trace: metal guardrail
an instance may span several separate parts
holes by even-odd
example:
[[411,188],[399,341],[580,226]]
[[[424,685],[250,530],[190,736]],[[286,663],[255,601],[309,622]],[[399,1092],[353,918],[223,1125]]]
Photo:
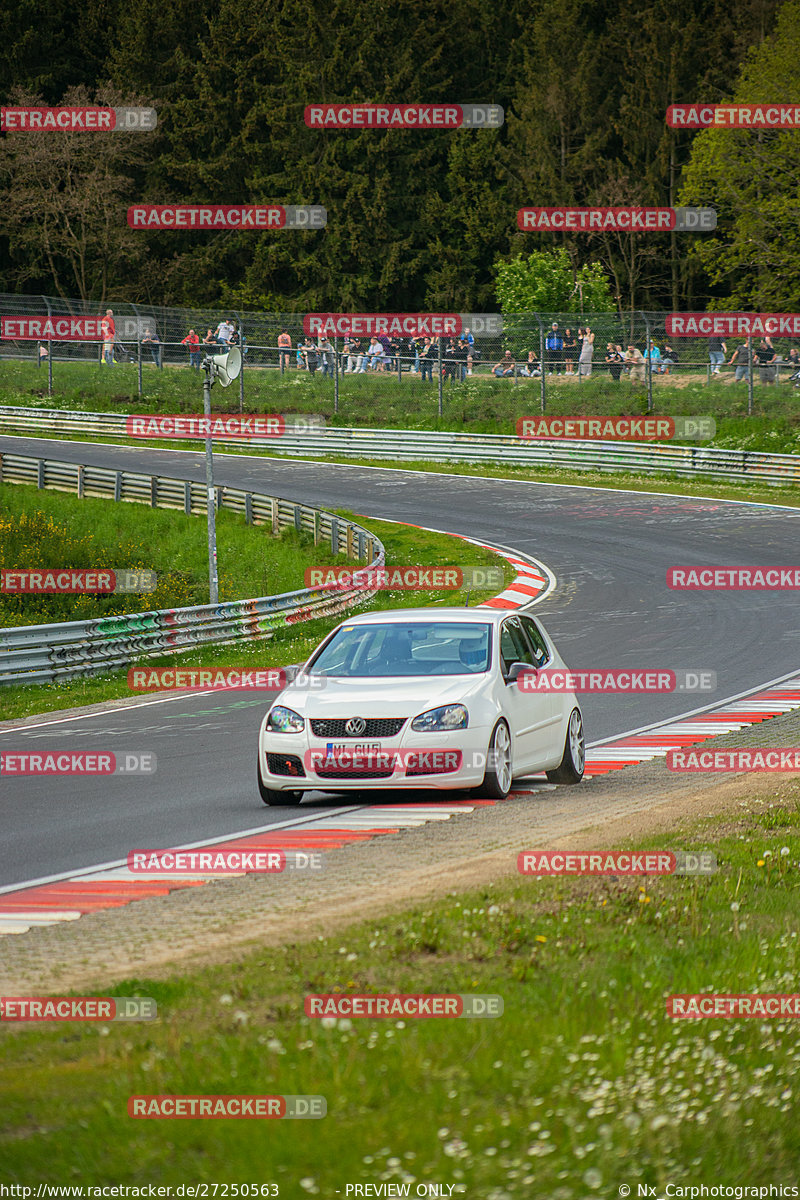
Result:
[[[266,597],[55,624],[0,628],[0,685],[62,681],[115,669],[142,657],[186,653],[200,644],[228,645],[251,639],[269,639],[281,626],[337,613],[375,593],[361,588],[339,589],[309,588]],[[24,483],[76,493],[80,497],[104,497],[181,510],[188,515],[206,512],[206,487],[200,483],[4,453],[0,455],[0,482]],[[249,524],[268,524],[274,533],[287,526],[312,533],[315,543],[329,540],[332,551],[379,567],[386,563],[383,543],[357,524],[310,506],[239,489],[217,487],[217,505],[243,514]]]
[[[647,445],[620,442],[570,441],[549,442],[527,441],[512,435],[495,435],[437,431],[330,427],[320,430],[237,443],[214,439],[217,446],[269,448],[274,454],[310,457],[335,456],[401,461],[496,463],[518,466],[609,472],[668,473],[687,478],[698,476],[773,484],[800,483],[800,456],[671,444]],[[93,434],[99,436],[126,437],[126,414],[78,412],[0,406],[0,433]]]

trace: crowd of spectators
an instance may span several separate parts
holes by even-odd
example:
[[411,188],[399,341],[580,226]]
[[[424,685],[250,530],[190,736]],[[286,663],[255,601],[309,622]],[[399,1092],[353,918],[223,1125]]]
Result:
[[[282,373],[293,368],[333,378],[337,354],[339,370],[345,374],[411,373],[431,382],[440,369],[444,380],[462,381],[474,374],[483,357],[469,328],[457,337],[439,340],[431,337],[411,336],[403,338],[378,335],[369,338],[345,337],[338,350],[327,337],[302,336],[295,345],[287,327],[277,336],[278,364]],[[595,334],[589,326],[578,326],[576,332],[553,321],[545,336],[543,362],[534,349],[523,351],[519,361],[511,350],[505,350],[497,362],[487,370],[496,378],[539,377],[547,375],[588,377],[592,374]],[[787,377],[800,388],[800,350],[792,347],[784,358],[767,335],[749,346],[746,339],[730,349],[722,337],[708,338],[707,348],[710,376],[720,376],[725,365],[733,368],[733,382],[748,381],[757,368],[759,381],[767,386],[776,383],[779,368],[790,368]],[[607,342],[604,363],[596,365],[618,383],[625,375],[635,384],[645,383],[648,362],[653,375],[667,375],[684,360],[686,369],[699,366],[665,339],[661,343],[647,338],[643,350],[631,342],[625,350],[620,343]],[[239,346],[243,356],[248,355],[247,341],[238,322],[233,317],[221,319],[214,330],[208,326],[204,338],[192,327],[178,344],[186,349],[190,368],[200,370],[203,356]],[[117,341],[113,311],[108,309],[101,321],[102,350],[100,364],[135,360],[136,355]],[[141,336],[140,345],[157,367],[163,366],[163,344],[152,322]],[[39,362],[48,356],[47,347],[39,344]]]

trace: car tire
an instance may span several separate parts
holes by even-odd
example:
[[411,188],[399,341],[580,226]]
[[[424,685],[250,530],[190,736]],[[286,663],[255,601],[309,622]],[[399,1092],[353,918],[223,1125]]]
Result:
[[291,806],[300,804],[304,792],[296,790],[280,791],[268,788],[264,784],[261,776],[260,765],[257,765],[257,780],[259,793],[264,804],[271,806]]
[[546,772],[547,778],[550,783],[562,785],[575,785],[581,782],[584,774],[585,760],[585,741],[583,731],[582,717],[579,709],[575,708],[571,712],[567,728],[564,752],[560,765],[556,768]]
[[511,739],[508,727],[504,720],[500,720],[494,728],[487,753],[486,768],[483,783],[476,791],[480,796],[491,799],[505,799],[511,791],[512,783],[512,768]]

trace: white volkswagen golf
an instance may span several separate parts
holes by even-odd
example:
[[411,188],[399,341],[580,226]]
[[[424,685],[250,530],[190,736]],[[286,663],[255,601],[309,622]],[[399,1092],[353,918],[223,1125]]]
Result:
[[542,668],[566,668],[542,625],[527,614],[489,608],[421,608],[351,616],[329,634],[269,709],[259,730],[257,783],[263,802],[270,805],[294,805],[309,791],[341,793],[369,790],[474,789],[487,798],[505,798],[515,777],[545,772],[552,783],[577,784],[583,778],[585,749],[581,708],[575,695],[531,688]]

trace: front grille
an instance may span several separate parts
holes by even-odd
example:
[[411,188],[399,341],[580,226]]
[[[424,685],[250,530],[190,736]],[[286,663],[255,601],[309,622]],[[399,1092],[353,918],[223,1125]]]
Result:
[[327,768],[319,765],[316,769],[316,775],[321,778],[328,779],[382,779],[391,777],[393,773],[393,768],[383,769],[385,768],[360,770],[351,768],[343,769],[338,769],[334,767]]
[[399,733],[405,723],[406,718],[366,718],[366,729],[360,734],[348,734],[345,729],[347,718],[311,719],[311,730],[315,736],[323,738],[344,738],[353,737],[361,741],[371,738],[381,738],[394,736]]
[[301,759],[294,755],[267,753],[267,764],[270,774],[282,776],[297,777],[306,776]]

